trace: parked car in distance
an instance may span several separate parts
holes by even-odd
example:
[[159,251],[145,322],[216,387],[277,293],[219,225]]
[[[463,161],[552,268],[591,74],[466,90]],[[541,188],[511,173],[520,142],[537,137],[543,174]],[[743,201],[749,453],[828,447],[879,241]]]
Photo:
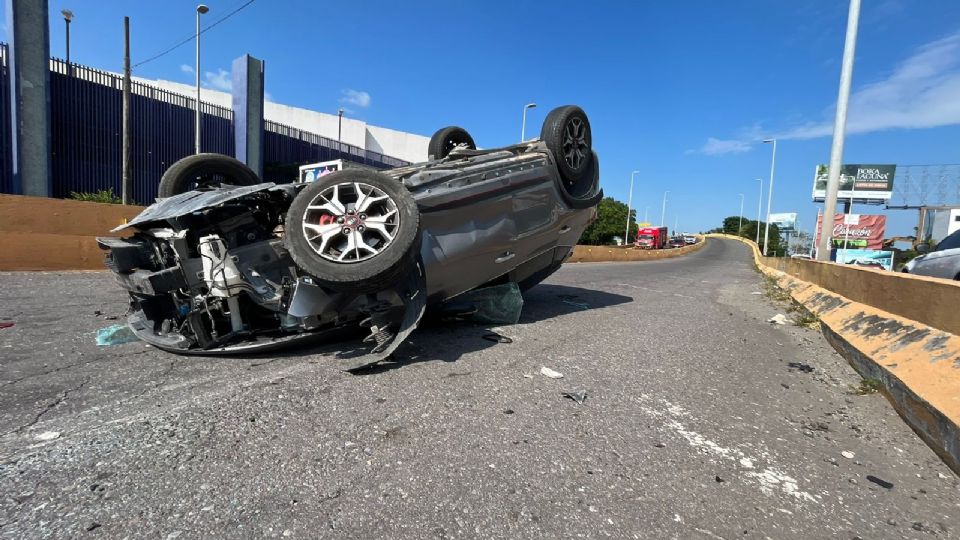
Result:
[[685,239],[682,237],[673,237],[668,244],[668,247],[672,248],[676,248],[683,247],[686,245]]
[[902,271],[906,273],[956,280],[960,280],[960,231],[956,231],[939,242],[933,250],[929,250],[925,244],[921,244],[916,247],[922,254],[913,259],[905,264]]
[[695,236],[691,235],[685,235],[683,238],[685,244],[690,245],[694,244],[697,242],[697,238]]

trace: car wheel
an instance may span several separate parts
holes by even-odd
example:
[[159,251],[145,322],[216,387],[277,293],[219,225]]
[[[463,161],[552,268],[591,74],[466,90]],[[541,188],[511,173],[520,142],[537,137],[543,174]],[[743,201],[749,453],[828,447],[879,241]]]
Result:
[[374,171],[350,169],[325,175],[303,189],[295,198],[288,209],[285,222],[285,243],[294,261],[302,270],[316,278],[321,285],[340,291],[375,292],[391,285],[411,268],[420,244],[419,212],[411,194],[400,182]]
[[465,129],[455,126],[449,126],[439,130],[432,136],[428,146],[428,160],[437,160],[445,158],[454,148],[461,145],[465,145],[467,149],[476,150],[475,142]]
[[553,109],[547,116],[541,129],[541,139],[554,155],[562,184],[562,191],[568,202],[594,201],[599,191],[597,161],[592,148],[592,135],[589,121],[583,110],[576,106],[564,106]]
[[178,161],[166,170],[161,179],[158,190],[158,198],[169,197],[197,189],[210,189],[223,185],[246,186],[260,184],[261,180],[256,173],[239,160],[229,156],[213,153],[203,153],[186,157]]

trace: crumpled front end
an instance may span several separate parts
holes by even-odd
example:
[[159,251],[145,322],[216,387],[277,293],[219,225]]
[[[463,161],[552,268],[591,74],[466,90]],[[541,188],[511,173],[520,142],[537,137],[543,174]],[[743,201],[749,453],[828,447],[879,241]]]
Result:
[[98,238],[99,247],[107,251],[106,262],[130,297],[128,323],[139,339],[165,350],[189,354],[211,354],[261,351],[312,338],[367,327],[374,351],[387,349],[400,329],[411,300],[408,283],[367,295],[333,291],[320,286],[311,276],[299,270],[284,245],[283,216],[298,188],[265,184],[255,187],[225,188],[202,192],[191,192],[161,200],[125,226],[135,234],[124,238]]

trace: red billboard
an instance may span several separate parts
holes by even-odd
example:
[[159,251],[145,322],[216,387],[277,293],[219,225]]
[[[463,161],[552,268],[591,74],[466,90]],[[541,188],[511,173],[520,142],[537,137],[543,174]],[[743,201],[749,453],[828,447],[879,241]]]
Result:
[[[833,246],[842,248],[879,250],[883,249],[883,241],[885,233],[886,216],[882,215],[850,214],[835,214],[833,228],[830,234]],[[820,214],[817,225],[817,245],[819,244],[822,216]]]

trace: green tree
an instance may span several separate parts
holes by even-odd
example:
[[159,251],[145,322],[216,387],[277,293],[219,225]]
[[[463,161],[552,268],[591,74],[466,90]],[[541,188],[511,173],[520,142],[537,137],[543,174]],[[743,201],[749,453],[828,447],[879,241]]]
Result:
[[[756,240],[759,228],[760,248],[763,246],[765,227],[766,223],[761,221],[752,220],[744,218],[740,229],[738,232],[738,226],[740,222],[740,216],[731,216],[724,219],[720,232],[732,235],[738,235],[746,239]],[[769,238],[768,255],[781,254],[785,253],[786,246],[781,237],[779,227],[775,224],[771,224],[770,229]]]
[[[626,227],[627,211],[627,205],[610,197],[606,197],[599,202],[597,220],[587,227],[580,239],[579,244],[596,245],[613,244],[613,236],[622,236]],[[627,242],[632,242],[635,238],[637,229],[635,210],[630,210],[630,237]]]

